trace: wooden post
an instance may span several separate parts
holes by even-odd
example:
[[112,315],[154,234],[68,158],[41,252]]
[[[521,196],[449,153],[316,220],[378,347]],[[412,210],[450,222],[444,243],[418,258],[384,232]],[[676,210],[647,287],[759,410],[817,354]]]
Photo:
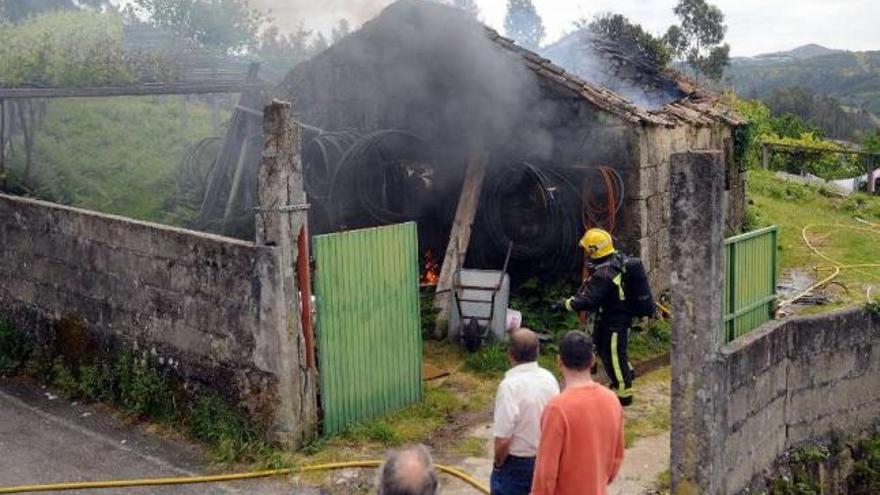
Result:
[[770,157],[769,148],[766,144],[762,144],[762,168],[766,170],[770,169],[769,168]]
[[867,178],[867,192],[872,195],[876,193],[876,173],[878,169],[875,169],[872,164],[868,173]]
[[437,285],[434,306],[438,313],[435,329],[435,337],[442,340],[448,333],[448,325],[451,307],[454,276],[464,262],[468,250],[473,224],[478,206],[488,160],[488,151],[477,151],[471,153],[454,221],[451,230],[449,241]]
[[298,236],[307,219],[306,202],[300,153],[300,128],[291,122],[291,103],[274,101],[264,109],[263,130],[265,140],[259,177],[259,192],[260,210],[256,217],[256,244],[277,248],[283,291],[276,299],[275,309],[286,316],[273,330],[277,345],[276,373],[284,378],[278,383],[281,413],[274,427],[278,441],[291,448],[299,448],[316,433],[317,427],[317,376],[314,369],[308,369],[306,345],[299,310],[309,311],[309,301],[301,301],[295,271],[298,255]]

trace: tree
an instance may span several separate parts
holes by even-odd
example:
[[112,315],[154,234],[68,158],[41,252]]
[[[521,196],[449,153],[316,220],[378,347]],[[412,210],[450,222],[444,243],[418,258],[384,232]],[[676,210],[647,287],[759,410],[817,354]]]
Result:
[[620,46],[621,50],[644,60],[661,68],[665,68],[671,60],[671,54],[669,49],[663,41],[647,32],[639,25],[633,23],[623,15],[607,13],[596,17],[590,22],[582,21],[577,24],[581,28],[585,27],[590,31],[603,38],[613,42]]
[[2,0],[0,3],[0,19],[4,19],[12,22],[18,22],[41,13],[56,10],[70,10],[76,8],[76,4],[71,0]]
[[865,151],[876,152],[880,152],[880,130],[875,130],[874,133],[868,136],[864,139],[862,147]]
[[312,33],[301,25],[293,32],[289,34],[281,33],[277,26],[272,25],[262,32],[254,52],[257,57],[268,66],[284,71],[288,71],[311,56],[312,51],[309,41]]
[[248,0],[134,0],[133,8],[138,13],[148,18],[152,24],[170,29],[191,45],[215,50],[225,53],[236,52],[250,46],[256,41],[259,30],[267,22],[267,18],[257,10],[250,9]]
[[479,8],[475,1],[476,0],[452,0],[452,5],[457,8],[463,10],[469,14],[474,18],[478,18],[480,13]]
[[505,28],[506,34],[522,46],[531,50],[535,50],[539,48],[545,35],[545,30],[542,19],[538,14],[531,0],[508,0],[507,12],[505,20]]
[[663,39],[675,56],[686,61],[692,68],[696,75],[702,74],[710,79],[718,80],[722,77],[724,69],[729,62],[730,47],[726,44],[721,44],[725,38],[727,27],[724,23],[724,15],[718,7],[707,4],[705,0],[680,0],[673,11],[681,22],[681,26],[674,26],[670,27]]
[[319,31],[311,45],[311,49],[313,53],[320,53],[329,48],[330,44],[322,33]]
[[337,25],[332,29],[331,36],[331,44],[335,44],[350,34],[351,31],[349,21],[343,18],[338,21]]

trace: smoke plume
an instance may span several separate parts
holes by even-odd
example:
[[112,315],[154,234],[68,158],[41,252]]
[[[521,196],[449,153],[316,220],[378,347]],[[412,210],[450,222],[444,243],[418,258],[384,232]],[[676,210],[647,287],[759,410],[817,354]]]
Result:
[[294,29],[301,24],[307,28],[326,33],[341,19],[346,19],[356,28],[379,13],[381,9],[390,4],[394,0],[251,0],[251,5],[262,11],[270,11],[278,26],[285,32]]

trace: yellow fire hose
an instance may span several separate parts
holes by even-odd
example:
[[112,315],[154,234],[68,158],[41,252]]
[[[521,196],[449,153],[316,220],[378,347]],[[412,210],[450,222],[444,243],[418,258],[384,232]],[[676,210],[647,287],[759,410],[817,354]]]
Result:
[[[306,466],[301,468],[289,468],[240,473],[188,477],[145,479],[61,483],[37,485],[25,485],[0,488],[0,494],[12,494],[45,491],[78,490],[178,485],[211,483],[283,476],[299,473],[349,468],[377,468],[382,465],[382,461],[353,461]],[[436,465],[437,470],[455,477],[467,483],[483,494],[489,495],[490,491],[484,484],[457,468],[441,465]]]
[[[870,227],[863,227],[848,225],[807,225],[802,230],[802,238],[807,247],[815,254],[832,265],[832,274],[806,289],[794,297],[784,302],[780,303],[779,307],[781,308],[792,304],[803,298],[829,283],[840,275],[843,270],[851,270],[879,281],[880,277],[861,269],[866,268],[880,268],[880,263],[862,264],[848,264],[842,263],[830,257],[823,253],[815,246],[811,242],[808,237],[808,231],[815,228],[836,229],[847,229],[866,232],[876,234],[880,234],[880,225],[862,221]],[[870,300],[870,291],[867,296]]]

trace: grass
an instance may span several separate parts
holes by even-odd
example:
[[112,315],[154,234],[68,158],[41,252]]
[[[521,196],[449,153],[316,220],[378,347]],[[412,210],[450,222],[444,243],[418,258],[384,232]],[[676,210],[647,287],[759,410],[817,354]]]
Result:
[[625,429],[626,445],[630,446],[639,439],[658,435],[669,431],[671,427],[670,402],[671,378],[671,367],[667,367],[637,378],[635,384],[636,395],[634,404],[625,409]]
[[[52,201],[142,220],[179,224],[184,221],[172,211],[177,189],[176,176],[179,164],[193,143],[214,134],[210,108],[197,100],[188,100],[186,117],[182,118],[180,97],[157,96],[54,100],[46,102],[46,114],[37,132],[31,189],[35,184],[37,196]],[[8,162],[14,183],[22,178],[25,158],[20,136],[15,142]]]
[[450,448],[451,453],[462,456],[469,457],[482,457],[486,455],[487,451],[487,440],[481,438],[470,436],[462,439]]
[[[844,264],[875,264],[880,263],[876,248],[880,235],[860,230],[866,226],[856,221],[855,217],[874,223],[880,223],[880,197],[872,197],[859,193],[846,198],[841,198],[821,187],[791,183],[777,178],[774,173],[762,170],[752,170],[749,176],[750,217],[757,226],[774,224],[780,226],[780,264],[783,271],[795,269],[805,270],[818,280],[827,276],[830,263],[814,254],[805,244],[802,238],[802,229],[808,225],[822,226],[810,230],[809,235],[812,243],[828,256]],[[864,268],[859,271],[845,269],[838,279],[848,289],[837,301],[825,307],[811,308],[811,311],[823,311],[865,302],[865,294],[870,285],[880,289],[880,268]],[[840,226],[848,228],[832,228],[827,226]]]
[[[338,435],[317,440],[301,452],[287,455],[288,462],[303,464],[381,457],[389,448],[412,443],[426,443],[441,451],[461,455],[484,455],[483,449],[479,442],[464,431],[471,427],[490,420],[490,410],[501,375],[489,375],[477,373],[467,369],[465,352],[455,345],[447,342],[425,341],[423,349],[425,360],[440,368],[451,372],[450,376],[424,384],[424,401],[355,426]],[[325,475],[315,475],[308,480],[319,483],[325,480]]]

